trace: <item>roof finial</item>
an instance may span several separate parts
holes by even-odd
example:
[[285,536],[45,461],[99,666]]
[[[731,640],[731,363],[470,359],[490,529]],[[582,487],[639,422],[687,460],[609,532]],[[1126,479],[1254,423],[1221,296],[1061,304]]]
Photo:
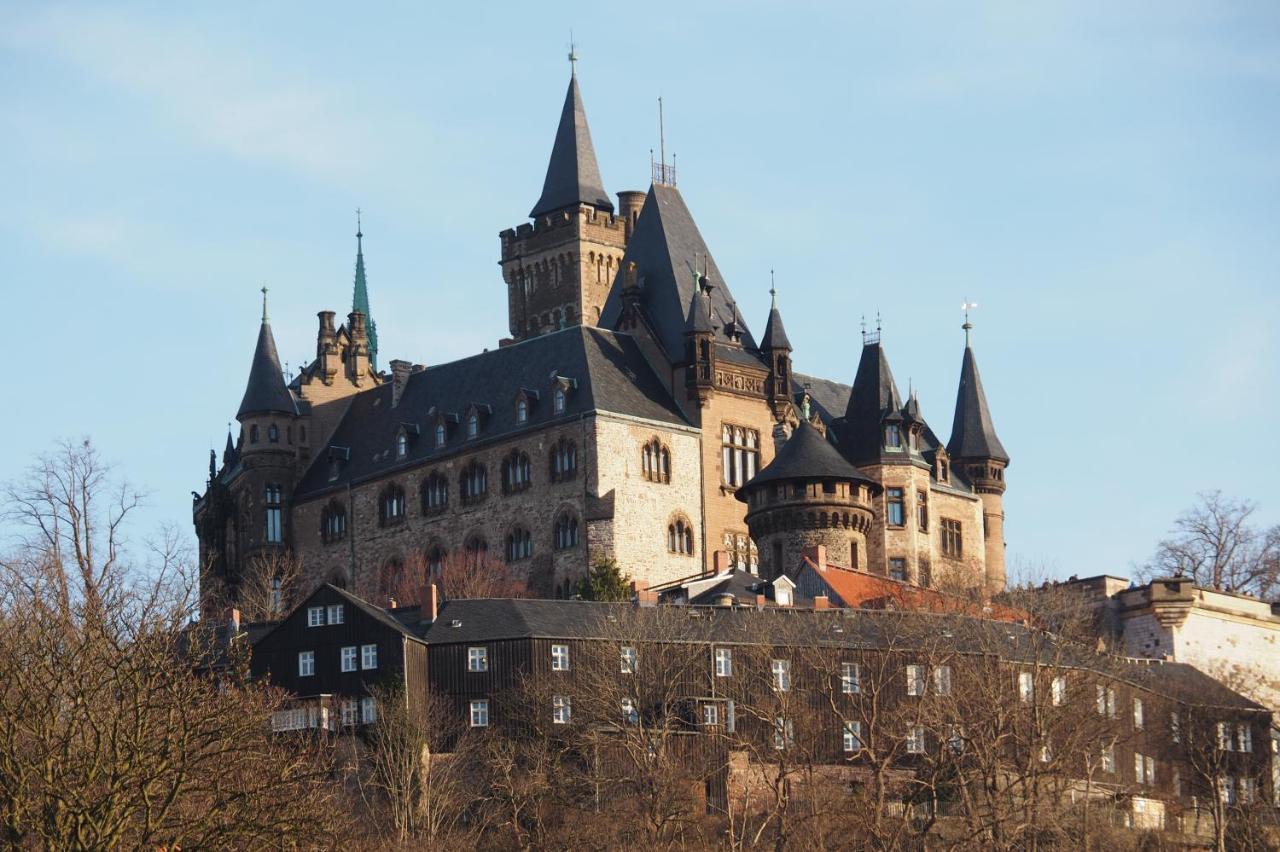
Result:
[[359,241],[362,237],[361,211],[360,207],[356,209],[357,217],[357,231],[356,236]]
[[269,323],[267,300],[268,289],[264,282],[261,288],[263,298],[262,323]]
[[966,298],[962,305],[962,310],[964,313],[965,323],[961,326],[965,333],[965,338],[966,348],[970,347],[970,333],[973,327],[969,315],[971,309],[978,307],[978,303],[970,302]]
[[576,45],[574,41],[573,31],[571,28],[570,33],[570,39],[568,59],[571,65],[571,76],[576,77],[576,62],[579,60],[575,49]]
[[866,318],[865,314],[861,314],[861,330],[862,340],[865,346],[867,335],[867,327]]
[[770,291],[771,299],[771,308],[776,310],[776,286],[774,269],[770,268],[771,284]]

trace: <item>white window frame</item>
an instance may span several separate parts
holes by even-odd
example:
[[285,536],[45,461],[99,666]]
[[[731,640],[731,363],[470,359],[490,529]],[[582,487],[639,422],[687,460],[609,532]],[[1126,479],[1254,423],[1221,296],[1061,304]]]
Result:
[[794,747],[795,741],[793,720],[781,716],[775,717],[774,732],[774,746],[776,750],[783,750]]
[[1116,773],[1116,766],[1114,744],[1106,744],[1101,749],[1101,771],[1112,774]]
[[952,682],[951,678],[952,670],[950,665],[933,666],[932,673],[934,693],[941,696],[947,696],[951,694],[952,688]]
[[469,646],[468,649],[467,672],[488,672],[487,646]]
[[856,663],[845,662],[841,664],[841,690],[842,694],[860,694],[860,664]]
[[358,717],[358,711],[359,705],[357,699],[353,698],[342,699],[340,707],[341,713],[341,723],[343,727],[351,727],[355,725]]
[[791,671],[790,660],[778,659],[771,660],[771,678],[774,691],[779,692],[786,692],[790,690],[791,684]]
[[1218,722],[1216,726],[1217,740],[1217,748],[1221,751],[1229,751],[1233,750],[1233,739],[1229,724],[1226,722]]
[[624,697],[621,701],[621,710],[624,723],[634,725],[639,723],[639,715],[635,700],[630,697]]
[[298,653],[298,677],[310,677],[315,675],[315,651],[307,650]]
[[620,650],[620,673],[625,674],[635,674],[637,669],[638,659],[638,653],[636,648],[631,646],[623,646]]
[[710,703],[703,704],[702,722],[703,726],[710,727],[714,727],[719,725],[719,708],[716,704]]
[[1134,696],[1133,703],[1133,725],[1135,730],[1144,730],[1145,721],[1144,705],[1142,699]]
[[314,606],[307,609],[307,625],[309,628],[323,626],[325,625],[325,610],[323,606]]
[[327,624],[332,625],[344,624],[344,609],[342,604],[334,604],[327,607],[326,618]]
[[1065,704],[1067,691],[1067,683],[1065,675],[1058,675],[1053,678],[1051,682],[1051,701],[1053,706],[1061,706]]
[[726,648],[716,648],[714,652],[714,671],[716,677],[731,677],[733,672],[732,649]]
[[470,727],[489,727],[489,699],[476,699],[469,702],[469,717]]
[[1252,753],[1253,747],[1252,729],[1248,722],[1238,722],[1236,726],[1236,750],[1243,753]]
[[368,670],[377,669],[378,665],[378,648],[377,644],[365,644],[361,646],[361,666],[362,670]]
[[570,671],[570,663],[569,646],[566,644],[553,644],[551,647],[551,671]]
[[926,750],[925,730],[923,726],[912,726],[908,730],[905,740],[905,751],[909,754],[924,754]]
[[924,695],[925,690],[925,667],[921,665],[911,664],[905,666],[906,678],[906,695],[915,697]]
[[343,646],[340,652],[340,672],[353,672],[358,670],[358,658],[357,654],[358,650],[357,646]]
[[377,706],[376,701],[373,697],[367,696],[362,698],[360,703],[361,711],[361,724],[373,724],[377,722]]
[[1020,671],[1018,674],[1018,689],[1019,701],[1024,704],[1033,704],[1035,696],[1035,685],[1033,672],[1029,671]]
[[843,722],[842,731],[842,737],[843,751],[846,753],[857,753],[863,749],[862,732],[862,722],[857,720],[848,721]]
[[559,724],[566,725],[570,723],[572,713],[571,700],[570,696],[556,695],[553,698],[553,724]]

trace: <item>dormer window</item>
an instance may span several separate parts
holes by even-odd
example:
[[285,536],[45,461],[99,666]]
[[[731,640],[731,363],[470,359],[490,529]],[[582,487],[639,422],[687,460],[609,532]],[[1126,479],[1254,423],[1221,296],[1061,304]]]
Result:
[[900,449],[902,445],[901,440],[901,432],[900,427],[896,424],[887,424],[884,430],[884,437],[885,447],[889,449]]
[[555,414],[564,414],[566,403],[566,394],[563,388],[557,388],[554,393],[553,400],[553,410]]
[[526,399],[522,398],[516,402],[516,424],[525,424],[528,420],[529,407]]
[[912,428],[909,433],[909,448],[914,451],[919,451],[919,433],[916,428]]
[[950,467],[949,460],[940,454],[937,459],[937,478],[939,482],[945,484],[949,482]]
[[343,462],[349,458],[349,451],[345,448],[330,446],[328,450],[328,477],[329,481],[333,481],[337,480],[341,473]]
[[435,432],[435,448],[439,449],[445,446],[447,439],[447,428],[444,422],[442,421],[436,425]]
[[479,433],[479,417],[477,413],[473,412],[468,415],[466,428],[468,440],[475,439]]
[[408,437],[404,432],[400,432],[396,438],[396,454],[397,458],[403,458],[407,456],[408,448]]

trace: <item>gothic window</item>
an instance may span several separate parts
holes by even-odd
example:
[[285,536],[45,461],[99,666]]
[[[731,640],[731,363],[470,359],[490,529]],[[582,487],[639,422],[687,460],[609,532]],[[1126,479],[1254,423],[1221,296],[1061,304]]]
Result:
[[421,487],[421,506],[423,515],[436,514],[444,511],[448,505],[449,485],[447,477],[437,472],[432,472],[423,483]]
[[517,526],[507,535],[505,557],[507,562],[515,562],[532,557],[533,547],[531,534],[527,529]]
[[283,542],[282,531],[282,486],[274,484],[267,484],[265,491],[265,539],[267,543],[277,544]]
[[944,484],[949,482],[949,475],[950,467],[949,462],[946,458],[940,457],[937,460],[937,477],[939,482]]
[[723,423],[722,430],[722,472],[724,484],[736,488],[746,483],[755,475],[759,462],[759,436],[758,431]]
[[655,437],[644,445],[642,449],[642,471],[645,479],[655,482],[669,483],[671,476],[671,464],[670,451]]
[[554,528],[554,542],[556,550],[566,550],[577,546],[579,542],[579,523],[577,517],[568,512],[564,512],[557,518]]
[[447,554],[443,547],[439,544],[435,543],[428,550],[426,554],[426,560],[428,575],[431,577],[439,577],[442,573]]
[[909,446],[912,451],[919,451],[919,429],[913,426],[910,430],[908,435],[909,441]]
[[259,436],[260,434],[258,425],[255,424],[250,426],[249,433],[249,439],[251,444],[255,444],[259,442]]
[[962,529],[960,521],[946,518],[941,520],[942,550],[943,555],[955,558],[962,557]]
[[488,546],[486,539],[482,535],[474,534],[464,543],[464,556],[468,565],[474,567],[487,558]]
[[901,527],[905,525],[905,509],[903,489],[899,488],[887,488],[885,492],[886,508],[886,521],[889,526],[896,527]]
[[566,391],[562,388],[557,388],[554,393],[553,398],[553,410],[555,414],[563,414],[566,406]]
[[667,532],[669,552],[678,554],[691,556],[694,552],[693,527],[685,517],[678,517],[669,524]]
[[576,475],[577,467],[576,444],[568,439],[560,439],[552,448],[550,456],[550,474],[553,482],[559,482],[571,479]]
[[477,438],[479,433],[479,415],[474,412],[468,415],[466,423],[467,435],[468,440]]
[[404,589],[406,582],[404,561],[398,556],[393,556],[384,563],[381,569],[379,577],[379,590],[384,598],[393,598]]
[[286,428],[286,442],[291,445],[293,442],[293,429],[291,425]]
[[901,431],[899,426],[895,424],[887,424],[884,428],[884,443],[886,448],[891,449],[901,449]]
[[502,461],[502,482],[504,493],[510,494],[526,490],[531,485],[531,466],[528,456],[517,449]]
[[758,554],[755,544],[746,533],[737,533],[726,531],[723,537],[724,548],[730,558],[730,564],[737,569],[756,573],[758,569]]
[[447,428],[444,422],[440,422],[436,425],[435,432],[435,446],[437,449],[445,446],[447,439]]
[[407,455],[408,447],[408,437],[406,433],[400,432],[396,438],[396,454],[397,458],[403,458]]
[[481,462],[473,462],[463,469],[460,478],[460,494],[463,505],[475,503],[483,499],[487,494],[487,468]]
[[279,443],[279,431],[278,427],[275,423],[271,423],[268,428],[268,441],[271,443]]
[[341,504],[334,501],[325,506],[321,512],[321,534],[323,542],[330,543],[342,540],[345,536],[346,526],[346,510]]
[[528,421],[529,406],[527,400],[520,398],[516,404],[516,424],[524,424]]
[[379,515],[380,525],[386,526],[404,521],[406,505],[404,489],[397,484],[392,483],[383,490],[379,502]]

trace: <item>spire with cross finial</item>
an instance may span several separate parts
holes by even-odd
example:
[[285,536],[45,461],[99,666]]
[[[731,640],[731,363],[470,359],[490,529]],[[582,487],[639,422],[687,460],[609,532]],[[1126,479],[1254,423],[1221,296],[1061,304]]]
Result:
[[268,288],[264,284],[261,288],[263,299],[262,319],[247,386],[237,416],[242,423],[247,416],[266,413],[285,413],[293,415],[298,412],[291,393],[286,386],[271,327],[267,307]]
[[571,74],[545,177],[541,196],[530,212],[530,218],[537,219],[545,215],[569,208],[576,210],[582,203],[611,214],[615,209],[608,193],[604,190],[576,75],[576,44],[571,44],[570,52]]
[[962,327],[965,333],[965,338],[966,348],[970,346],[970,334],[973,327],[969,317],[970,310],[979,306],[976,302],[969,302],[966,298],[962,304],[962,309],[965,320]]
[[376,323],[372,317],[362,247],[362,211],[357,207],[357,252],[353,292],[352,311],[362,313],[366,319],[370,365],[376,371],[378,344]]
[[760,348],[762,352],[784,349],[790,351],[792,348],[784,328],[776,297],[776,286],[773,268],[770,272],[771,280],[770,292],[771,298],[771,307],[768,319],[761,339]]
[[572,28],[570,31],[570,38],[568,58],[571,65],[571,76],[576,77],[576,62],[578,61],[578,57],[576,53],[576,46],[573,35]]

